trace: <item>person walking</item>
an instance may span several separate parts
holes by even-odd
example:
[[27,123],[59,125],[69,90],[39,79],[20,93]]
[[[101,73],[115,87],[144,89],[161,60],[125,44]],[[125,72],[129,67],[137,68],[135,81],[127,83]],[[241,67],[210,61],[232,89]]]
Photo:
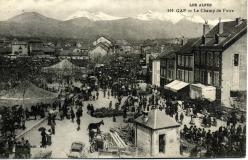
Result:
[[46,141],[47,143],[46,136],[46,132],[44,128],[41,132],[42,139],[41,144],[41,148],[46,148]]
[[55,125],[54,121],[51,121],[51,128],[52,134],[56,135],[55,134]]
[[175,118],[176,122],[178,122],[178,113],[176,113]]
[[49,147],[52,143],[52,134],[50,129],[46,132],[47,140],[47,144]]
[[80,129],[80,125],[81,121],[79,116],[76,121],[78,126],[77,128],[78,132]]
[[109,109],[112,109],[112,101],[110,101],[109,105]]
[[73,110],[73,108],[71,108],[71,119],[74,124],[75,114]]
[[110,98],[110,91],[109,90],[107,91],[108,99]]
[[99,97],[99,92],[97,90],[96,95],[96,99],[100,98]]
[[180,117],[180,123],[183,123],[184,116],[183,112],[181,112]]

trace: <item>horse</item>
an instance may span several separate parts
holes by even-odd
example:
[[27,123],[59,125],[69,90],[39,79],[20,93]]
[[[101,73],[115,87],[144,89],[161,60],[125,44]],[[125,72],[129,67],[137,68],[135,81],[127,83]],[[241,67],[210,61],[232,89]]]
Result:
[[97,129],[98,132],[101,130],[99,129],[101,125],[104,125],[104,121],[102,119],[100,122],[96,123],[90,123],[88,126],[88,130]]

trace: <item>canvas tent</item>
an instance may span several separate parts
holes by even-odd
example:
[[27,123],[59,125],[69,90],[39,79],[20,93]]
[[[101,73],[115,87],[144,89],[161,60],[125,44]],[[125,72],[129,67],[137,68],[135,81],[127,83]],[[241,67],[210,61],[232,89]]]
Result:
[[210,101],[215,101],[216,99],[216,88],[212,86],[207,86],[199,83],[197,84],[191,84],[190,87],[190,97],[193,99],[208,99]]
[[13,88],[8,90],[2,95],[0,97],[0,105],[7,106],[19,105],[30,106],[34,104],[41,103],[41,102],[46,103],[50,103],[54,102],[57,98],[58,95],[56,93],[50,92],[36,86],[30,82],[26,81],[27,82],[23,82],[17,85]]
[[48,67],[44,67],[42,70],[46,72],[52,72],[60,74],[69,74],[69,75],[73,73],[74,72],[81,72],[85,71],[85,67],[80,67],[75,65],[68,60],[66,59],[65,59],[61,61],[56,64],[53,65]]
[[170,83],[164,86],[165,88],[165,89],[175,92],[177,92],[182,89],[189,85],[190,84],[182,81],[176,80],[175,80]]

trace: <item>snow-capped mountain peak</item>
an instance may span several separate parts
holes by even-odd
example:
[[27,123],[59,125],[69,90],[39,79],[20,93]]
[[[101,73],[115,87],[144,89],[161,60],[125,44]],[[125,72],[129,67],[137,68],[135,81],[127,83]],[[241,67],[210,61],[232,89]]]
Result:
[[175,23],[182,19],[183,17],[182,15],[175,13],[161,12],[148,10],[147,12],[146,10],[146,12],[142,14],[138,14],[135,18],[141,20],[147,21],[152,20],[170,21],[173,23]]
[[79,11],[75,12],[66,18],[66,20],[74,19],[75,18],[84,17],[89,19],[93,21],[108,20],[115,20],[125,18],[123,17],[118,17],[114,16],[101,12],[94,12],[82,11]]
[[[154,20],[169,21],[175,24],[176,23],[183,19],[196,23],[205,23],[205,19],[198,15],[192,14],[183,14],[175,12],[162,12],[147,10],[145,13],[137,15],[135,18],[141,20],[147,21]],[[216,25],[219,21],[218,19],[214,20],[208,20],[208,24],[212,25]],[[230,21],[230,19],[224,19],[221,21]]]

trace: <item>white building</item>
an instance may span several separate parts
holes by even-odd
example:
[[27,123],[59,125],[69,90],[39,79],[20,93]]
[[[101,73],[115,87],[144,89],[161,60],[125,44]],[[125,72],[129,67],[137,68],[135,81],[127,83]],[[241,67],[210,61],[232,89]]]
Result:
[[101,36],[93,42],[93,46],[95,46],[99,44],[100,43],[106,43],[110,45],[111,47],[113,45],[111,41],[105,37],[103,36]]
[[108,54],[110,50],[108,46],[107,47],[104,43],[100,43],[96,45],[93,49],[89,51],[89,55],[91,59],[92,58],[100,57],[104,56]]
[[160,85],[160,59],[154,59],[152,62],[152,85],[155,85],[159,87]]
[[12,43],[12,55],[25,56],[29,55],[28,54],[28,46],[27,42],[15,41]]
[[135,142],[137,147],[142,149],[143,153],[139,153],[139,156],[144,157],[165,158],[172,157],[178,157],[180,154],[180,132],[179,128],[180,126],[173,118],[166,115],[164,111],[160,111],[159,109],[156,109],[152,110],[146,114],[135,119],[135,129],[136,127],[135,134]]

